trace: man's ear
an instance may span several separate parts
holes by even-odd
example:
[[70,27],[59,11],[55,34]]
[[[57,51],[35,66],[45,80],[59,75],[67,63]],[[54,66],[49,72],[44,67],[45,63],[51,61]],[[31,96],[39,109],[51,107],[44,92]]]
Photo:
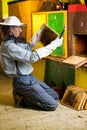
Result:
[[14,27],[10,26],[10,31],[13,31],[13,28]]
[[10,30],[10,33],[12,36],[13,32],[13,27],[11,26],[9,30]]

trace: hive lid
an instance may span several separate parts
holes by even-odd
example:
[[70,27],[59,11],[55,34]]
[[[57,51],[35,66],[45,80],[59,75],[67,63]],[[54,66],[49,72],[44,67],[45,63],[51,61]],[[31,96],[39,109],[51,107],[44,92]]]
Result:
[[82,56],[77,56],[73,55],[71,56],[66,59],[62,61],[62,63],[75,68],[75,69],[85,64],[86,62],[87,64],[87,58]]

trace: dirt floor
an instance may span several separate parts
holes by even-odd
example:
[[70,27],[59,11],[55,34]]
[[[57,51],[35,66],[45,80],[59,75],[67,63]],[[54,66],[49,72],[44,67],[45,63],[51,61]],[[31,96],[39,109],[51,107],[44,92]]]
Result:
[[59,100],[59,105],[56,111],[46,112],[48,111],[35,110],[31,109],[15,108],[14,106],[12,94],[12,85],[11,87],[12,82],[11,79],[10,79],[3,75],[2,71],[0,69],[0,130],[87,130],[87,110],[77,111],[73,109],[67,107],[63,105],[62,106]]

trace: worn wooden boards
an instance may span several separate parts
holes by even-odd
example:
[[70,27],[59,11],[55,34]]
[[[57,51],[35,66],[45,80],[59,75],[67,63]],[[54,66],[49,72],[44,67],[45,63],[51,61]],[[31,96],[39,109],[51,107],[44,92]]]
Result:
[[73,56],[71,56],[63,61],[62,62],[62,63],[75,68],[75,69],[85,64],[86,62],[87,64],[87,58],[86,57],[71,55]]
[[68,86],[61,101],[62,104],[74,109],[79,110],[84,110],[82,109],[87,110],[87,89],[84,89],[73,85],[69,85],[71,86]]

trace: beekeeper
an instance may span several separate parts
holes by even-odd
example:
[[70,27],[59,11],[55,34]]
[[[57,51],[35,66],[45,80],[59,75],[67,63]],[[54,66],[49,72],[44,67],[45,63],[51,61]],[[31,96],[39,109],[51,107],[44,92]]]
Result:
[[8,18],[3,21],[5,22],[0,22],[0,24],[2,28],[3,39],[1,45],[1,66],[4,72],[8,77],[13,78],[13,91],[14,103],[16,107],[27,107],[32,106],[32,108],[35,107],[43,110],[52,111],[56,109],[58,105],[58,101],[59,95],[51,88],[46,84],[45,83],[40,81],[33,76],[32,74],[33,68],[31,64],[29,63],[35,62],[47,56],[53,52],[56,48],[62,45],[63,39],[64,38],[58,39],[60,38],[57,38],[48,45],[40,48],[35,51],[33,51],[33,47],[38,43],[39,39],[39,38],[44,27],[44,25],[38,30],[35,36],[33,36],[29,43],[25,41],[25,39],[19,35],[22,33],[22,28],[20,27],[26,25],[20,21],[16,16],[9,16]]

